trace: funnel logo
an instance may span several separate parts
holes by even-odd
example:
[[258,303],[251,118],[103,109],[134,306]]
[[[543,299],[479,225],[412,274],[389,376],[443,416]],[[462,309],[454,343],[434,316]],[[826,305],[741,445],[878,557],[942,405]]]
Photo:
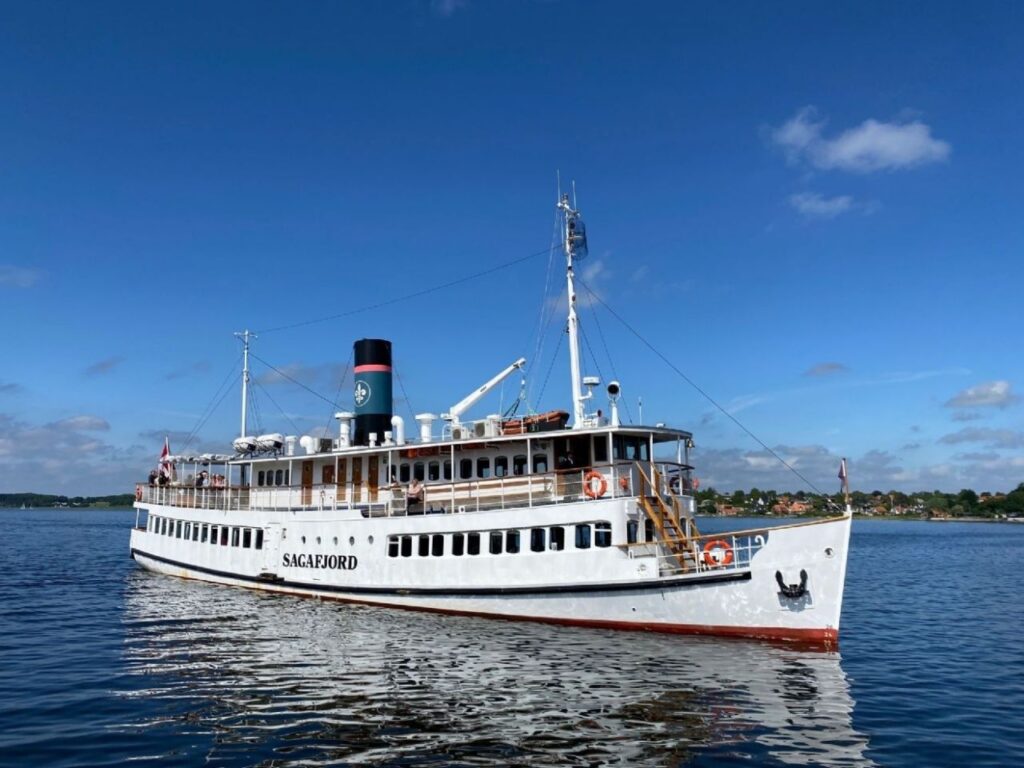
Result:
[[365,381],[359,380],[355,382],[354,395],[354,400],[357,407],[363,406],[369,399],[372,393],[370,388]]

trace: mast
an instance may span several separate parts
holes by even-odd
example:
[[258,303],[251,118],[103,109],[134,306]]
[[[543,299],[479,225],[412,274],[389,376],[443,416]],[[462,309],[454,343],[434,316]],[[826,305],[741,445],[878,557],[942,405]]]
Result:
[[248,386],[250,378],[249,367],[249,345],[250,339],[254,339],[258,337],[246,329],[243,333],[236,332],[234,335],[243,341],[243,368],[241,398],[241,428],[240,437],[247,437],[247,408]]
[[573,429],[581,429],[584,425],[584,405],[585,397],[582,393],[578,331],[578,321],[576,309],[576,293],[574,287],[574,276],[573,261],[586,256],[587,250],[585,233],[579,212],[570,205],[568,194],[563,194],[557,206],[563,215],[564,249],[567,263],[568,330],[573,408]]

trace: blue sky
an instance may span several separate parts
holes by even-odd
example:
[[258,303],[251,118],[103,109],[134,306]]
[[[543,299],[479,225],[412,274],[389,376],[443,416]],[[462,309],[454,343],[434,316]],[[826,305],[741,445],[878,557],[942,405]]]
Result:
[[[852,485],[864,489],[1005,490],[1024,480],[1021,333],[1022,54],[1024,10],[1010,3],[856,4],[492,2],[407,0],[390,3],[5,4],[0,43],[0,491],[122,492],[149,470],[167,432],[175,450],[199,422],[238,358],[237,329],[273,329],[392,300],[533,254],[541,254],[487,277],[334,320],[260,334],[255,353],[332,401],[355,338],[390,337],[405,391],[395,390],[400,413],[444,410],[519,355],[531,358],[530,404],[539,410],[569,406],[568,364],[559,321],[542,321],[564,282],[556,260],[546,295],[557,175],[576,180],[591,254],[578,269],[591,288],[716,400],[823,489],[835,490],[838,456],[849,456]],[[663,421],[695,431],[700,475],[719,488],[802,486],[598,305],[582,309],[587,372],[619,377],[634,420],[642,396],[645,422]],[[331,406],[256,363],[261,426],[267,431],[310,432],[327,425]],[[199,430],[198,446],[223,450],[239,428],[235,386]],[[473,412],[481,416],[511,402],[519,386],[513,381]]]

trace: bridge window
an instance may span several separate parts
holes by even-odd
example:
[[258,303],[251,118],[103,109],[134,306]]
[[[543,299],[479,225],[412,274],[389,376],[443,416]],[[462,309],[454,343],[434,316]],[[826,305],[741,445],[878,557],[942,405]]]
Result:
[[477,461],[477,476],[480,478],[489,478],[491,475],[491,464],[489,458],[479,458]]
[[594,438],[594,463],[606,463],[608,459],[608,443],[605,435],[596,435]]
[[530,532],[530,548],[532,552],[543,552],[546,548],[546,529],[542,528],[533,528]]
[[606,548],[611,546],[611,540],[612,534],[610,522],[597,522],[594,527],[594,545],[599,548]]
[[508,475],[508,458],[504,456],[499,456],[495,458],[494,465],[494,473],[495,477],[504,477]]
[[435,557],[443,556],[444,552],[444,534],[433,534],[431,538],[431,555]]
[[452,536],[452,556],[462,556],[465,551],[465,538],[463,533],[454,533]]
[[538,453],[533,456],[533,473],[546,473],[548,470],[548,459],[546,454],[542,453]]
[[440,477],[440,463],[437,461],[430,461],[427,466],[427,479],[430,481],[437,481]]
[[430,536],[423,534],[418,537],[418,555],[422,557],[428,556],[430,551]]
[[507,553],[512,554],[520,553],[520,532],[517,530],[511,530],[506,532],[505,541],[505,549]]
[[549,529],[549,548],[554,551],[562,551],[565,547],[565,531],[564,527],[558,526],[554,526]]
[[502,554],[502,550],[503,536],[501,531],[492,531],[489,536],[489,552],[493,555],[498,555]]
[[401,556],[406,559],[412,555],[412,537],[407,535],[401,537]]
[[575,545],[577,549],[589,549],[591,545],[591,527],[589,524],[575,525]]
[[521,476],[526,474],[527,467],[528,463],[526,455],[517,455],[513,457],[513,474],[516,476]]
[[469,533],[467,536],[467,554],[471,556],[475,556],[480,554],[480,533]]

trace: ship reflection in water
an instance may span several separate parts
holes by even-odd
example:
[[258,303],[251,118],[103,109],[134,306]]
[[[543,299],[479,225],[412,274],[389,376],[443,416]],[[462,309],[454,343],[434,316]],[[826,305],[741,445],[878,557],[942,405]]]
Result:
[[697,761],[740,760],[780,764],[869,765],[867,739],[852,728],[853,701],[838,655],[739,641],[564,628],[349,606],[176,580],[135,571],[126,584],[125,649],[128,670],[136,681],[133,695],[148,700],[131,726],[166,733],[167,757],[225,764],[394,763],[552,765],[578,764],[669,765]]

